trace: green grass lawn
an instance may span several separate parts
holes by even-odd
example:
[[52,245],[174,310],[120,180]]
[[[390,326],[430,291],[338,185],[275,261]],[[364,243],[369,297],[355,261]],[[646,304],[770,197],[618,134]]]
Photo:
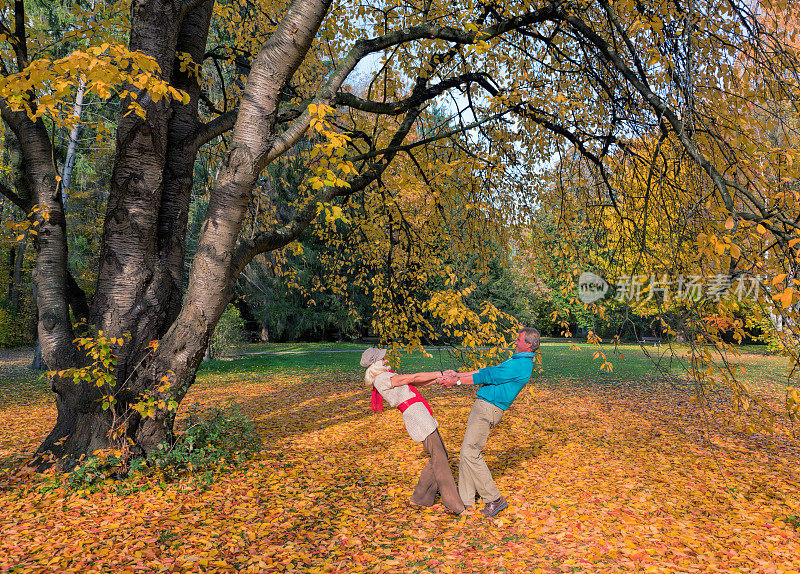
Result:
[[[600,371],[601,359],[592,358],[598,347],[578,342],[576,351],[570,342],[550,339],[542,342],[542,372],[536,376],[544,385],[612,385],[651,382],[655,380],[687,379],[688,347],[673,345],[674,357],[667,346],[641,348],[637,345],[604,345],[600,347],[613,366],[612,372]],[[205,361],[198,371],[198,382],[215,375],[231,374],[257,376],[268,374],[289,374],[338,372],[360,377],[363,370],[358,362],[365,343],[264,343],[241,346],[235,359]],[[788,358],[765,354],[765,347],[749,346],[741,348],[743,355],[730,359],[745,365],[746,372],[740,378],[749,385],[776,398],[782,397],[787,385]],[[6,402],[22,404],[49,396],[49,386],[42,374],[27,369],[27,359],[13,361],[0,361],[1,384]],[[427,357],[420,352],[400,354],[395,369],[404,372],[452,369],[460,370],[466,367],[458,352],[450,349],[431,349]]]
[[[643,348],[636,344],[617,345],[601,345],[599,348],[613,365],[612,372],[601,371],[602,357],[593,358],[598,347],[584,343],[549,339],[541,343],[542,372],[535,376],[545,385],[603,386],[621,384],[686,381],[691,376],[688,372],[688,346],[682,345]],[[198,377],[201,381],[205,374],[245,373],[249,372],[298,374],[302,372],[327,371],[347,372],[357,375],[363,370],[359,364],[360,353],[368,345],[356,343],[263,343],[243,346],[236,360],[210,361],[202,365]],[[788,358],[766,354],[764,346],[743,346],[739,357],[728,357],[729,361],[743,365],[746,373],[739,378],[756,390],[776,398],[782,397],[787,385]],[[395,366],[398,371],[405,372],[452,369],[461,370],[466,368],[459,352],[451,349],[431,349],[426,357],[420,352],[400,354]]]

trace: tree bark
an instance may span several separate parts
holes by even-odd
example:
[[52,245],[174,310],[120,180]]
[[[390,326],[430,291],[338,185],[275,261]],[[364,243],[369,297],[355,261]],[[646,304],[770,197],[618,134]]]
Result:
[[14,264],[9,287],[9,300],[12,311],[15,315],[19,312],[21,292],[22,275],[22,271],[28,240],[28,233],[27,230],[19,241],[14,252],[15,255]]
[[[77,356],[73,342],[74,336],[70,320],[67,287],[67,257],[66,226],[56,179],[56,170],[52,161],[53,153],[48,132],[42,120],[32,121],[25,113],[10,110],[4,102],[0,102],[0,113],[19,141],[23,157],[25,185],[30,191],[32,204],[39,206],[46,216],[35,216],[39,222],[33,244],[37,254],[33,277],[39,310],[38,335],[41,346],[43,359],[50,369],[59,370],[74,366]],[[81,389],[70,380],[54,377],[51,383],[56,399],[58,414],[55,426],[38,451],[50,450],[57,454],[64,446],[55,443],[71,432],[76,412],[82,407]]]
[[8,283],[6,295],[7,300],[11,301],[14,286],[13,279],[13,275],[16,259],[16,253],[17,247],[16,245],[12,245],[9,250],[8,263]]
[[4,105],[0,105],[2,116],[18,138],[22,151],[26,184],[31,191],[32,202],[47,212],[47,217],[41,217],[34,240],[37,257],[33,278],[39,301],[39,336],[43,343],[43,355],[47,364],[53,369],[65,368],[75,363],[72,328],[69,320],[67,286],[67,258],[65,222],[56,183],[56,175],[48,131],[42,121],[32,122],[24,112],[13,112]]
[[[150,340],[157,339],[166,319],[165,301],[169,282],[169,273],[158,257],[158,216],[163,190],[163,176],[167,154],[169,120],[171,105],[167,98],[154,103],[145,92],[136,98],[146,111],[146,119],[141,119],[135,114],[124,115],[127,102],[123,102],[118,124],[115,161],[104,225],[98,278],[90,316],[91,325],[113,337],[129,336],[127,342],[117,350],[118,362],[117,380],[121,383],[128,378],[131,369]],[[130,47],[152,57],[160,66],[162,78],[169,79],[172,74],[180,23],[178,19],[182,3],[171,0],[151,0],[134,3]]]
[[[22,269],[25,253],[28,243],[28,232],[26,231],[21,239],[11,248],[9,260],[10,265],[9,272],[9,281],[7,297],[12,310],[16,314],[19,309]],[[26,202],[31,202],[31,190],[25,178],[25,162],[19,140],[12,132],[6,138],[11,158],[11,165],[15,189]]]
[[33,370],[46,370],[46,366],[42,357],[41,346],[37,338],[36,344],[34,352],[34,357],[31,364],[29,368]]
[[149,103],[145,121],[134,116],[120,117],[115,165],[105,223],[99,277],[91,315],[92,324],[113,336],[130,335],[130,339],[118,352],[118,381],[125,381],[141,358],[150,341],[160,339],[177,315],[182,296],[185,238],[196,153],[195,136],[198,126],[198,81],[190,72],[179,70],[176,52],[188,52],[195,62],[202,61],[214,2],[207,0],[185,15],[181,14],[182,4],[169,0],[151,1],[137,12],[131,35],[130,49],[144,52],[158,61],[164,78],[170,78],[172,86],[189,92],[190,103],[170,102]]
[[[185,256],[187,225],[193,184],[194,164],[199,149],[196,138],[200,125],[198,113],[200,86],[198,77],[189,69],[182,71],[175,61],[172,86],[187,92],[190,97],[189,103],[173,102],[171,115],[168,126],[168,139],[167,154],[163,176],[164,187],[158,217],[158,251],[160,260],[167,270],[169,282],[164,288],[167,292],[165,304],[166,310],[164,323],[158,331],[159,339],[176,318],[181,304],[185,274]],[[188,53],[193,61],[199,64],[203,60],[214,2],[207,1],[186,16],[179,32],[177,52]]]

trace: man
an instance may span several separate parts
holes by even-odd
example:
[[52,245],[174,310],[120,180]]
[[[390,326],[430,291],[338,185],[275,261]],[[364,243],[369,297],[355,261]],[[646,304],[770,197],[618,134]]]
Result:
[[458,385],[478,385],[477,397],[470,412],[460,453],[458,490],[465,507],[470,508],[474,502],[476,490],[486,505],[481,511],[484,515],[493,517],[508,506],[506,499],[500,493],[483,458],[482,451],[488,439],[490,430],[499,423],[504,413],[511,405],[532,374],[535,351],[539,348],[540,334],[535,328],[523,328],[519,332],[515,345],[515,353],[511,358],[501,364],[476,371],[458,373],[448,370],[440,381],[449,388]]

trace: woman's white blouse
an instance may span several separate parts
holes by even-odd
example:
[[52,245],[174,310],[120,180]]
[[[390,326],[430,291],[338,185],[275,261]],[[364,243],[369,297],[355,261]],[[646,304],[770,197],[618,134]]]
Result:
[[[421,442],[438,427],[438,423],[422,402],[418,402],[409,406],[403,414],[404,422],[410,437],[416,442]],[[380,374],[375,378],[374,386],[393,409],[410,398],[414,398],[414,394],[407,385],[391,387],[391,378],[397,373],[385,372]]]

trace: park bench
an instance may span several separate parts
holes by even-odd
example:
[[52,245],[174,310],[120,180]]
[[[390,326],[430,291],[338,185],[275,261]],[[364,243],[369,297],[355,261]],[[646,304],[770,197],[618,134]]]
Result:
[[661,337],[641,337],[638,341],[638,343],[644,345],[651,344],[654,346],[661,347]]

